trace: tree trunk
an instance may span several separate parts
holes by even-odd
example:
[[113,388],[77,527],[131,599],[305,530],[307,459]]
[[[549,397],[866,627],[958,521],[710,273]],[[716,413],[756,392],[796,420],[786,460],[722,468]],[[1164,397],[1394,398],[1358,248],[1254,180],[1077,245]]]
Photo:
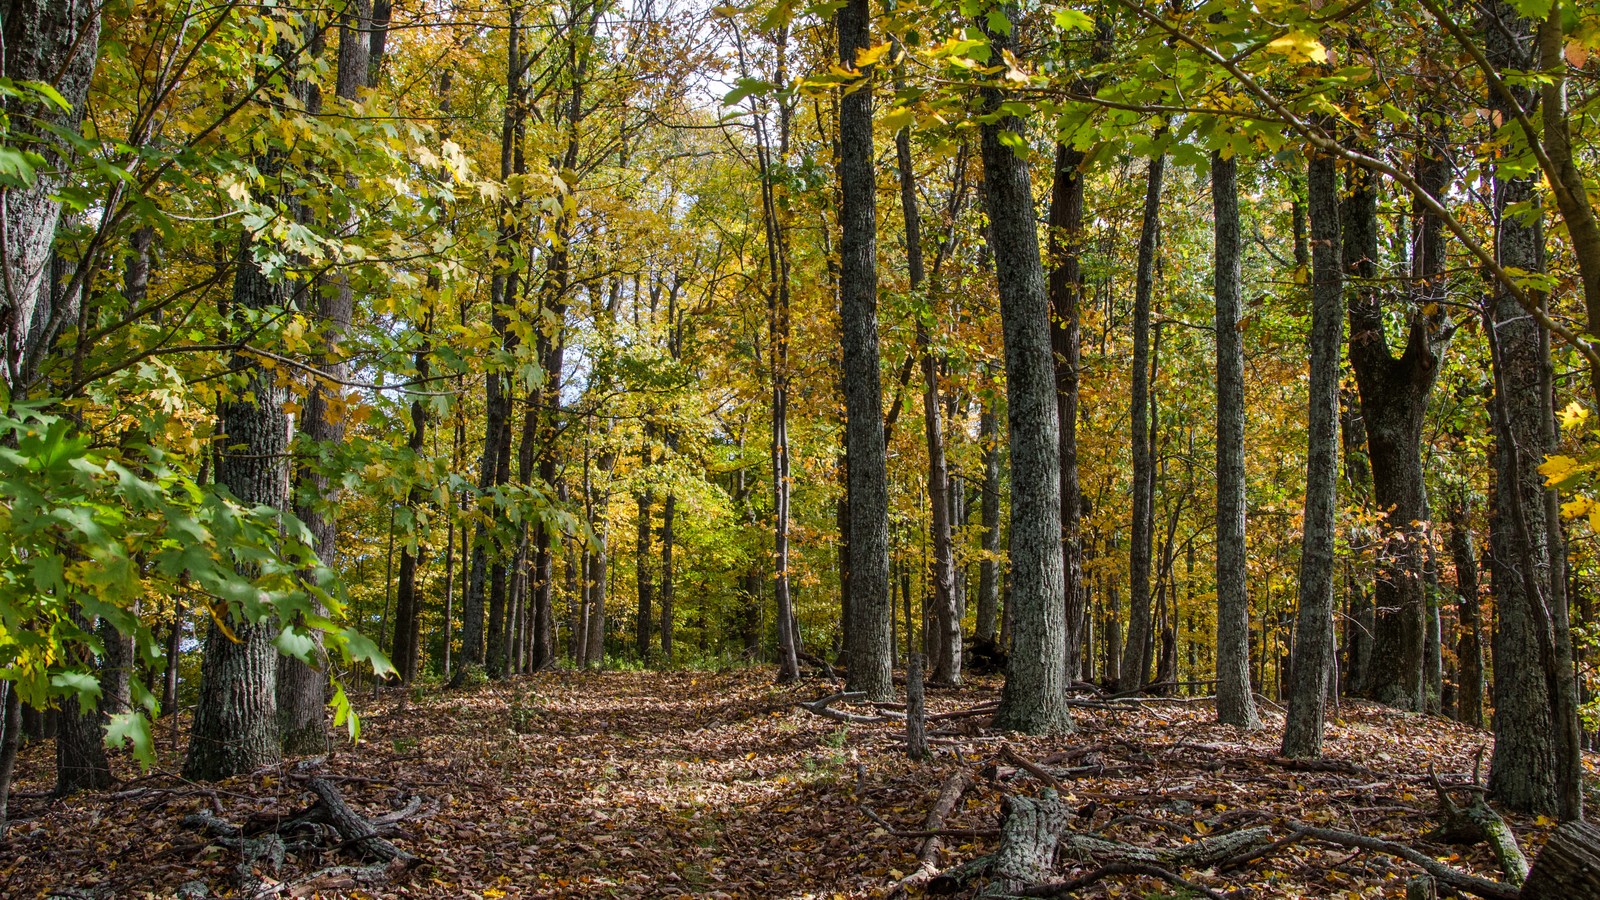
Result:
[[1465,498],[1458,497],[1450,505],[1450,544],[1458,591],[1457,682],[1455,713],[1457,720],[1475,727],[1483,726],[1484,663],[1482,645],[1482,613],[1479,584],[1479,563]]
[[71,109],[62,112],[46,105],[8,97],[0,106],[13,130],[7,144],[26,144],[45,158],[32,185],[9,187],[3,194],[4,215],[0,217],[0,265],[4,268],[0,298],[1,384],[15,400],[24,396],[38,364],[71,312],[59,306],[50,282],[54,238],[61,211],[60,190],[69,177],[56,138],[45,129],[58,128],[69,133],[77,133],[97,58],[101,5],[81,0],[6,0],[0,10],[5,52],[0,55],[0,70],[11,83],[42,82],[56,90]]
[[[1560,669],[1553,662],[1561,632],[1550,628],[1567,620],[1555,587],[1559,566],[1550,558],[1548,534],[1560,524],[1548,522],[1543,481],[1536,468],[1551,447],[1548,337],[1511,296],[1495,286],[1488,314],[1495,368],[1497,440],[1496,503],[1491,533],[1491,570],[1499,622],[1494,645],[1495,742],[1488,781],[1492,797],[1514,809],[1570,817],[1582,807],[1575,772],[1563,771],[1564,736],[1573,724],[1558,712]],[[1497,173],[1494,180],[1495,245],[1500,264],[1530,272],[1544,271],[1544,237],[1541,218],[1511,211],[1513,207],[1537,202],[1537,188],[1531,178],[1507,178]],[[1531,24],[1497,1],[1486,8],[1483,31],[1489,59],[1500,68],[1531,69],[1533,61]],[[1491,92],[1490,107],[1509,118],[1508,103]],[[1535,103],[1531,90],[1514,88],[1524,110]]]
[[1343,341],[1344,304],[1340,252],[1340,231],[1337,177],[1334,158],[1318,154],[1309,161],[1308,188],[1312,251],[1312,324],[1310,344],[1307,480],[1299,580],[1300,592],[1290,676],[1292,682],[1281,752],[1290,757],[1316,757],[1321,755],[1328,681],[1334,654],[1333,589],[1337,504],[1340,347]]
[[[1028,165],[1006,142],[1006,136],[1026,133],[1026,123],[1012,115],[981,125],[990,247],[995,260],[1006,360],[1009,441],[1012,465],[1011,547],[1012,583],[1008,606],[1015,605],[1012,645],[1001,703],[995,717],[996,727],[1040,734],[1071,730],[1072,722],[1066,703],[1067,622],[1061,610],[1064,590],[1061,536],[1059,421],[1048,306]],[[1017,31],[1021,23],[1016,6],[1007,5],[999,11],[1011,20],[1009,33],[989,33],[997,53],[1014,52],[1022,43]],[[984,109],[994,114],[1003,99],[997,88],[984,90]]]
[[0,840],[5,839],[8,822],[8,809],[16,761],[22,738],[22,722],[20,694],[12,683],[0,684],[0,692],[4,693],[3,713],[0,717]]
[[1131,394],[1132,519],[1130,553],[1130,611],[1127,636],[1128,648],[1123,657],[1117,687],[1123,691],[1138,690],[1148,679],[1152,653],[1151,586],[1152,550],[1154,534],[1154,489],[1155,479],[1150,414],[1150,326],[1155,254],[1159,236],[1159,223],[1164,157],[1159,155],[1149,162],[1141,233],[1138,249],[1133,330],[1133,368]]
[[[868,82],[839,99],[839,180],[841,189],[840,292],[850,515],[849,546],[853,619],[847,689],[866,692],[872,700],[885,700],[893,697],[891,643],[892,605],[889,590],[889,558],[887,478],[878,338],[877,303],[875,176],[873,160],[873,108],[872,71],[870,67],[862,75]],[[854,71],[858,52],[870,48],[870,10],[868,0],[847,0],[837,13],[840,63]]]
[[[934,353],[928,326],[929,316],[918,315],[916,335],[924,382],[924,412],[933,557],[929,571],[933,608],[933,626],[930,636],[932,662],[931,683],[942,686],[960,685],[962,657],[961,618],[955,594],[955,577],[951,517],[952,507],[950,475],[946,461],[938,372],[939,362]],[[923,287],[925,276],[921,237],[921,219],[917,204],[909,128],[902,129],[895,135],[910,287],[915,294]],[[933,297],[924,298],[932,307]]]
[[1248,728],[1260,727],[1250,681],[1250,614],[1246,580],[1243,358],[1241,331],[1241,250],[1236,158],[1215,153],[1212,160],[1212,184],[1215,238],[1214,279],[1217,368],[1216,391],[1216,471],[1217,709],[1218,722]]
[[1081,630],[1087,594],[1084,583],[1081,526],[1082,505],[1077,456],[1077,429],[1081,359],[1080,303],[1083,290],[1081,247],[1084,212],[1084,153],[1065,144],[1057,144],[1054,167],[1049,225],[1050,269],[1047,282],[1054,379],[1057,403],[1061,540],[1063,571],[1063,616],[1065,628],[1065,663],[1069,681],[1081,665]]
[[[651,547],[654,495],[652,490],[645,488],[637,492],[636,569],[636,591],[637,605],[636,628],[636,651],[641,662],[648,659],[654,636],[653,602],[654,586],[649,564]],[[641,448],[641,471],[647,471],[652,464],[651,429],[646,425],[644,443]]]
[[[1421,439],[1425,412],[1444,346],[1438,302],[1442,300],[1444,243],[1440,222],[1419,208],[1418,254],[1414,271],[1418,282],[1407,343],[1399,357],[1392,354],[1385,336],[1382,291],[1372,279],[1377,275],[1378,238],[1376,185],[1365,170],[1352,170],[1350,191],[1341,205],[1344,267],[1359,285],[1349,311],[1351,329],[1349,354],[1358,387],[1372,473],[1374,504],[1388,515],[1380,572],[1375,585],[1375,633],[1365,686],[1374,700],[1422,712],[1427,706],[1426,652],[1428,607],[1426,542],[1430,515],[1422,466]],[[1448,173],[1439,159],[1423,159],[1418,172],[1432,193],[1442,193]]]
[[[409,684],[416,678],[420,629],[420,598],[417,587],[417,572],[421,562],[422,550],[418,534],[420,530],[413,526],[413,536],[402,548],[396,604],[393,661],[402,683]],[[422,458],[428,424],[428,410],[421,396],[413,398],[410,410],[412,426],[407,448],[418,458]],[[423,325],[423,341],[414,356],[417,379],[425,384],[430,374],[432,315],[430,311]],[[424,499],[422,487],[416,484],[408,491],[407,508],[412,512],[413,520]],[[446,563],[446,581],[450,581],[450,565]],[[447,526],[453,532],[453,523]]]
[[997,641],[1000,576],[1001,529],[1000,512],[1000,437],[992,400],[985,400],[980,417],[979,440],[981,446],[984,469],[981,498],[982,544],[984,554],[979,565],[979,583],[976,622],[976,639],[979,644],[995,645]]

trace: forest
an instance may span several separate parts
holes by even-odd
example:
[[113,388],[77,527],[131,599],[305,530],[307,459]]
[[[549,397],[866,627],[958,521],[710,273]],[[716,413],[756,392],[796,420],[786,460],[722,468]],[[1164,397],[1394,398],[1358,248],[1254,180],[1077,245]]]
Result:
[[1583,816],[1600,787],[1600,11],[1578,0],[760,0],[716,6],[694,0],[0,0],[0,897],[615,896],[1600,897],[1600,833]]

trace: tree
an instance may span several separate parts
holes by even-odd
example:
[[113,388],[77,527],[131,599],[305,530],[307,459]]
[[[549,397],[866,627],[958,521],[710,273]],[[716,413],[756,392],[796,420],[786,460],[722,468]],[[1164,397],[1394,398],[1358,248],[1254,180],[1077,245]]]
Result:
[[872,64],[858,61],[870,45],[868,0],[848,0],[836,13],[840,64],[863,80],[839,100],[840,266],[840,300],[848,472],[851,617],[848,686],[880,701],[893,696],[891,647],[892,601],[889,592],[888,507],[877,310],[875,171],[872,160]]
[[1244,432],[1245,427],[1243,350],[1240,332],[1241,304],[1241,257],[1236,158],[1217,152],[1212,155],[1212,196],[1215,227],[1214,276],[1216,354],[1216,482],[1216,593],[1217,716],[1220,723],[1249,728],[1260,727],[1250,677],[1250,614],[1246,583]]
[[[1039,734],[1071,730],[1072,722],[1065,700],[1066,625],[1060,606],[1064,591],[1061,547],[1059,426],[1049,312],[1024,140],[1026,122],[1008,114],[983,123],[981,130],[990,247],[994,256],[1005,346],[1008,425],[1012,477],[1010,558],[1013,576],[1008,606],[1016,605],[1004,692],[994,720],[997,727]],[[998,18],[984,22],[991,43],[999,53],[1016,52],[1021,21],[1014,6],[997,7]],[[1003,94],[997,87],[983,88],[984,107],[991,115],[1000,110]]]
[[1338,429],[1339,354],[1343,338],[1344,306],[1340,251],[1341,239],[1336,166],[1333,159],[1320,152],[1312,155],[1307,172],[1312,261],[1312,298],[1306,491],[1300,570],[1299,601],[1290,676],[1291,688],[1282,749],[1288,757],[1315,757],[1321,755],[1325,705],[1334,655],[1333,591],[1339,444]]

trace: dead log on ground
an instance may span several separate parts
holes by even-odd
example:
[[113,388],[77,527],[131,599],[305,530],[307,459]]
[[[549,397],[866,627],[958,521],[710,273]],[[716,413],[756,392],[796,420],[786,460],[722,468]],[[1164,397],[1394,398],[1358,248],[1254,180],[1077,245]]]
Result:
[[1521,897],[1528,900],[1600,897],[1600,828],[1586,822],[1573,822],[1561,825],[1551,837],[1538,856],[1522,889]]
[[1517,900],[1521,896],[1516,888],[1510,885],[1485,879],[1458,871],[1406,845],[1354,833],[1296,823],[1292,825],[1293,830],[1311,839],[1346,847],[1383,853],[1401,858],[1421,868],[1436,880],[1458,891],[1491,900]]
[[942,844],[940,832],[946,819],[954,810],[973,782],[972,776],[966,772],[958,772],[945,781],[936,800],[924,821],[924,831],[930,832],[918,849],[918,868],[899,883],[897,893],[903,893],[907,888],[925,883],[936,875],[938,854]]
[[1486,842],[1490,845],[1509,884],[1519,887],[1527,880],[1529,864],[1518,843],[1516,836],[1507,823],[1487,803],[1481,792],[1475,792],[1471,801],[1465,806],[1458,806],[1450,797],[1447,790],[1430,769],[1430,776],[1440,803],[1441,826],[1429,834],[1428,838],[1456,844],[1472,844]]

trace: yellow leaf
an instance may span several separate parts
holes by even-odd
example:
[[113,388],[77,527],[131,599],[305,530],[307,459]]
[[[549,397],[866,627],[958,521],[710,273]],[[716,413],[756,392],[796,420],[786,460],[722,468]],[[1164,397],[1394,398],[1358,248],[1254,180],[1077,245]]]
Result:
[[855,67],[862,68],[873,65],[886,55],[892,46],[888,43],[884,43],[879,45],[857,51]]
[[1551,455],[1538,468],[1539,473],[1545,476],[1548,483],[1553,483],[1563,479],[1578,469],[1578,462],[1570,457],[1562,455]]
[[1303,62],[1308,61],[1325,63],[1330,60],[1325,46],[1311,34],[1300,30],[1293,30],[1268,43],[1269,50],[1286,56],[1292,60]]

